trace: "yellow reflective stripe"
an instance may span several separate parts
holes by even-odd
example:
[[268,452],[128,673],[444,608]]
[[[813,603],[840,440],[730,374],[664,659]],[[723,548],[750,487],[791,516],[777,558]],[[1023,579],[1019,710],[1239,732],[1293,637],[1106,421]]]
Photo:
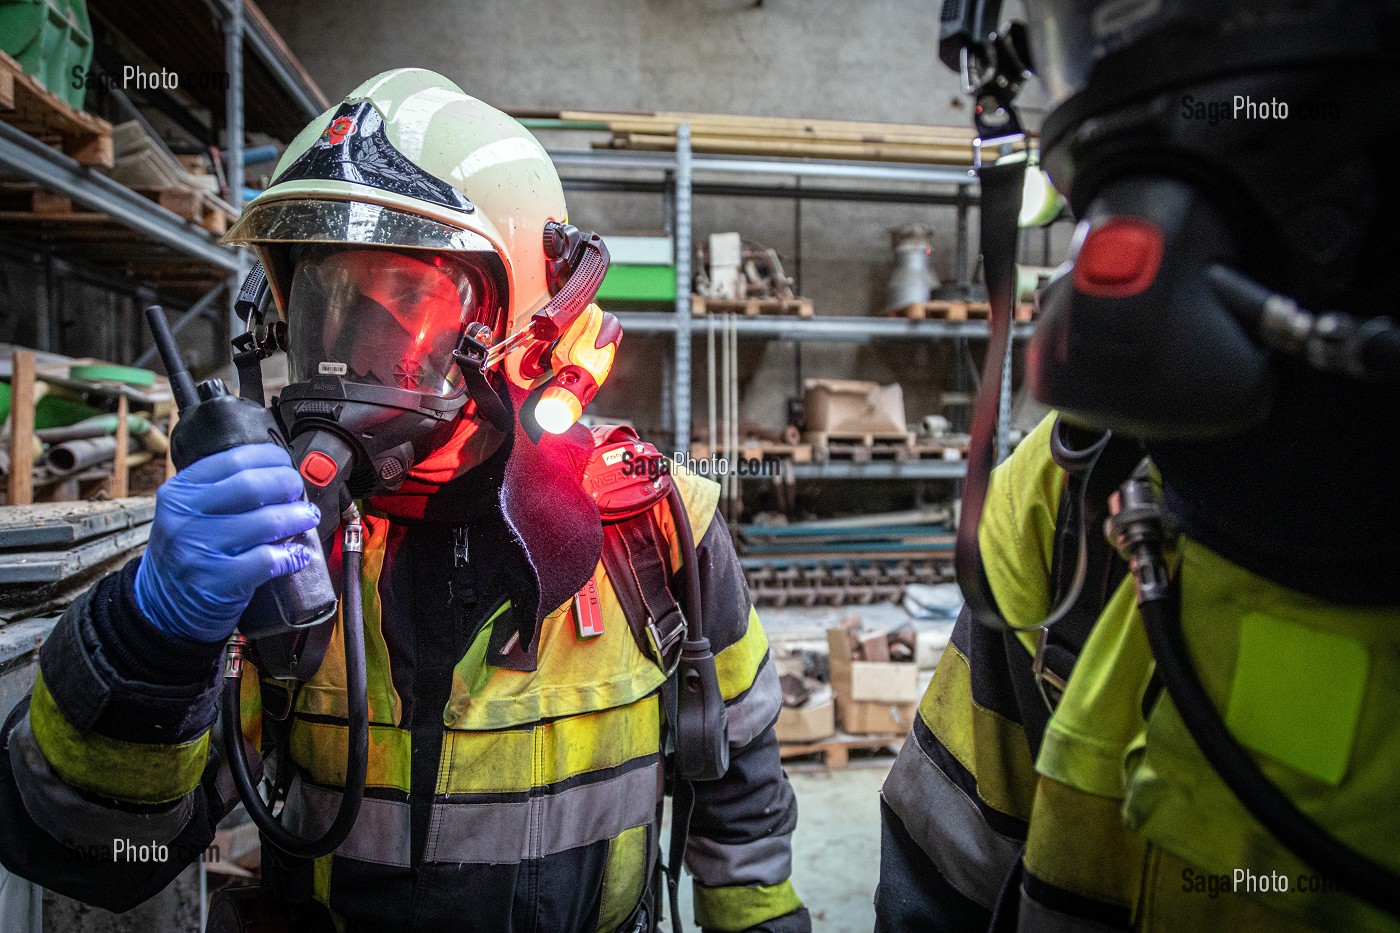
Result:
[[750,929],[772,919],[786,915],[803,906],[789,879],[775,886],[757,885],[709,888],[696,883],[694,889],[695,924],[702,929],[737,933]]
[[1121,814],[1122,800],[1083,793],[1050,778],[1039,780],[1024,858],[1026,869],[1039,879],[1062,889],[1103,902],[1131,907],[1137,896],[1145,843],[1143,837],[1125,828]]
[[437,794],[524,792],[539,786],[557,783],[577,775],[617,767],[637,758],[658,754],[660,747],[660,711],[658,699],[654,696],[627,706],[541,723],[532,728],[493,732],[446,731],[441,765]]
[[[339,787],[345,784],[347,725],[308,721],[296,716],[293,721],[290,739],[290,753],[293,761],[306,771],[313,783]],[[411,751],[409,732],[389,726],[371,724],[370,743],[366,786],[397,789],[406,792],[410,789]]]
[[973,698],[970,664],[956,645],[949,644],[943,653],[930,686],[920,703],[919,715],[942,744],[976,778],[978,794],[986,804],[1004,813],[1023,819],[1029,818],[1034,797],[1036,776],[1027,738],[1021,725],[976,703]]
[[720,651],[715,657],[716,666],[721,694],[726,702],[751,688],[761,663],[768,654],[769,644],[755,608],[751,607],[745,634],[739,640]]
[[196,739],[178,744],[159,744],[127,742],[90,732],[85,734],[78,731],[60,711],[40,674],[36,679],[29,712],[31,728],[37,744],[54,771],[69,785],[104,797],[135,804],[164,804],[177,800],[195,789],[205,768],[208,756],[209,735],[207,731]]
[[614,933],[637,906],[643,894],[647,861],[647,843],[650,826],[644,825],[626,830],[610,841],[603,875],[597,929],[598,933]]
[[[978,541],[985,572],[1001,613],[1015,624],[1028,625],[1043,619],[1048,611],[1050,570],[1052,563],[1056,522],[1065,473],[1055,464],[1049,446],[1055,416],[1052,412],[1018,445],[1012,456],[993,471],[979,529]],[[1034,633],[1023,633],[1019,636],[1029,651],[1034,651],[1036,640]]]

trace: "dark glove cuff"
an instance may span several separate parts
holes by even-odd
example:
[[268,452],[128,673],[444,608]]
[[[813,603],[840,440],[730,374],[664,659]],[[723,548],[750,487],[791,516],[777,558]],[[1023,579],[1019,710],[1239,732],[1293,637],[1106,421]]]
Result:
[[68,609],[41,650],[40,662],[46,686],[64,716],[80,731],[93,731],[126,741],[171,744],[191,740],[210,728],[217,712],[216,672],[222,646],[193,643],[161,632],[141,614],[134,597],[134,581],[139,558],[99,581]]

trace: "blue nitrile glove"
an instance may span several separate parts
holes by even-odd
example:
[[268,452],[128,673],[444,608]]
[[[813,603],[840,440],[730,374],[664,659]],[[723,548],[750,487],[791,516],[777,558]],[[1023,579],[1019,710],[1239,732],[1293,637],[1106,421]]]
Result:
[[302,569],[312,557],[303,545],[278,543],[317,526],[320,510],[303,500],[304,484],[285,450],[270,443],[236,447],[204,458],[181,470],[160,488],[149,543],[137,571],[134,590],[138,608],[161,631],[193,641],[213,644],[228,638],[258,586],[276,577]]

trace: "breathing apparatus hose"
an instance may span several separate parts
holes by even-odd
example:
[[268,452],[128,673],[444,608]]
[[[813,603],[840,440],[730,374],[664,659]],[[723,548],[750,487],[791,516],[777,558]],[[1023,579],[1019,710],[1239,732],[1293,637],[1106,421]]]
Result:
[[[361,579],[362,553],[362,528],[357,510],[353,506],[345,528],[342,551],[342,593],[343,637],[347,690],[348,714],[347,757],[343,796],[333,822],[321,837],[309,840],[286,828],[263,800],[250,774],[239,714],[242,656],[245,640],[236,634],[231,640],[226,658],[222,699],[222,728],[226,755],[237,792],[254,823],[270,843],[293,858],[314,859],[330,853],[342,844],[355,824],[364,795],[368,761],[369,729]],[[291,761],[280,761],[279,767],[292,768]]]
[[1262,771],[1248,752],[1235,740],[1206,691],[1193,664],[1182,626],[1179,587],[1171,581],[1161,549],[1165,539],[1159,506],[1147,480],[1130,480],[1115,498],[1111,525],[1118,547],[1128,560],[1137,587],[1138,605],[1158,676],[1185,726],[1208,763],[1251,815],[1297,858],[1343,890],[1391,916],[1400,917],[1400,874],[1344,844],[1302,811]]

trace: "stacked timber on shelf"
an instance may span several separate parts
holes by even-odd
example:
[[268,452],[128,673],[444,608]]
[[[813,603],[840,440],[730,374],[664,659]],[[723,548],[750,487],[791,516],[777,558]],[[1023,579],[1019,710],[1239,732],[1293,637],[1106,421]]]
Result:
[[818,120],[675,112],[626,113],[586,111],[559,111],[547,115],[555,119],[607,130],[612,138],[593,143],[595,148],[667,151],[675,150],[677,127],[683,123],[690,125],[692,150],[701,153],[753,156],[918,163],[923,164],[972,165],[973,155],[971,128],[831,120]]
[[938,583],[950,578],[953,540],[945,510],[925,510],[786,524],[745,524],[738,527],[737,543],[746,578],[755,601],[761,605],[849,605],[898,601],[908,583]]
[[163,207],[217,235],[222,235],[237,216],[230,205],[218,197],[218,182],[215,176],[193,172],[158,141],[150,137],[139,122],[129,121],[116,127],[114,134],[115,163],[109,175],[115,180],[159,204]]
[[113,133],[111,124],[96,116],[74,108],[48,90],[35,78],[25,73],[19,63],[7,54],[0,52],[0,119],[41,141],[55,145],[65,154],[84,165],[109,167],[113,165]]

